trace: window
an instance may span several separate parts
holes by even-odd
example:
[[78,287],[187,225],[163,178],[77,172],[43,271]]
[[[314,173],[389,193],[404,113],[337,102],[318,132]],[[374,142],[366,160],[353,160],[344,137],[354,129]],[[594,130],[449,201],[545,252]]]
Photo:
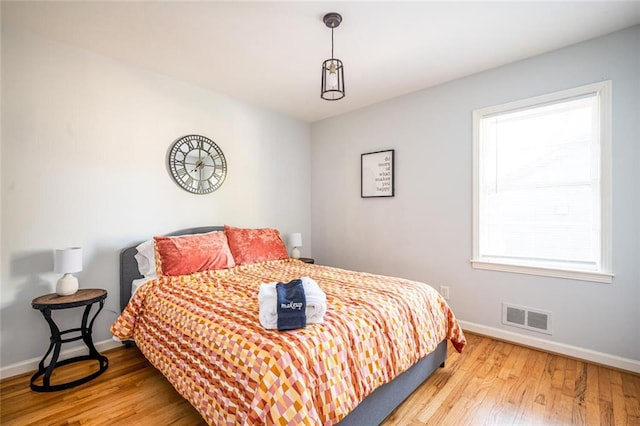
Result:
[[611,200],[610,139],[611,81],[607,81],[512,103],[480,109],[473,112],[474,136],[474,155],[473,268],[479,268],[603,282],[612,282],[610,210]]

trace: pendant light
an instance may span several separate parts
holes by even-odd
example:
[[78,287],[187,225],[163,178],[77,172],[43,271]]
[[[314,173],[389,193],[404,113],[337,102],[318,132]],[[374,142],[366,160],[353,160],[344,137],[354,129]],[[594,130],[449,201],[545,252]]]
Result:
[[322,99],[333,101],[341,99],[345,96],[343,66],[342,61],[334,57],[333,48],[333,30],[340,25],[342,19],[341,15],[335,12],[331,12],[326,14],[323,18],[325,25],[331,29],[331,59],[324,60],[322,67],[321,96]]

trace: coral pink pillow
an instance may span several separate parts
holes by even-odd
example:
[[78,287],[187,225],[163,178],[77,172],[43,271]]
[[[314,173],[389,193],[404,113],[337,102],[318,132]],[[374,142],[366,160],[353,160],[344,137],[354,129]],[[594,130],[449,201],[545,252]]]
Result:
[[285,259],[289,258],[285,245],[281,238],[278,230],[269,228],[257,229],[248,229],[236,228],[225,225],[225,231],[233,257],[237,265],[250,264],[270,260]]
[[211,233],[180,236],[174,237],[160,236],[154,237],[156,248],[156,266],[159,275],[184,275],[209,270],[232,268],[235,264],[224,232],[213,232]]

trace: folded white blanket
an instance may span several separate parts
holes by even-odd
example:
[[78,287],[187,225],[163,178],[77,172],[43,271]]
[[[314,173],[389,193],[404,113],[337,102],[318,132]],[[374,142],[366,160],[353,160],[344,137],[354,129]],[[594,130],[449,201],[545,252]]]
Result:
[[[306,320],[307,324],[322,323],[327,307],[326,296],[315,281],[308,277],[301,277],[302,283],[305,291],[306,307]],[[277,308],[277,297],[276,282],[271,283],[261,283],[258,295],[259,307],[259,319],[262,326],[267,329],[277,329],[277,321],[278,317]]]

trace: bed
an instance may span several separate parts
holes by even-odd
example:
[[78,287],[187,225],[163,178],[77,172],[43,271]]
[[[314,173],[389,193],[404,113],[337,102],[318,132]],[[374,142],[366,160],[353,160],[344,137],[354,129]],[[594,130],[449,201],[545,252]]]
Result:
[[[121,250],[120,293],[122,313],[110,330],[121,340],[132,340],[145,356],[196,409],[208,424],[305,424],[374,425],[380,423],[439,367],[443,367],[447,354],[447,338],[459,352],[467,343],[453,313],[437,292],[427,285],[406,280],[309,264],[285,257],[182,275],[161,276],[145,283],[132,295],[132,284],[142,278],[136,257],[138,244]],[[327,294],[328,308],[324,323],[309,325],[303,329],[282,332],[261,328],[258,319],[257,291],[260,283],[293,279],[302,276],[312,277]],[[225,233],[225,227],[213,226],[182,230],[166,235],[171,237]]]

